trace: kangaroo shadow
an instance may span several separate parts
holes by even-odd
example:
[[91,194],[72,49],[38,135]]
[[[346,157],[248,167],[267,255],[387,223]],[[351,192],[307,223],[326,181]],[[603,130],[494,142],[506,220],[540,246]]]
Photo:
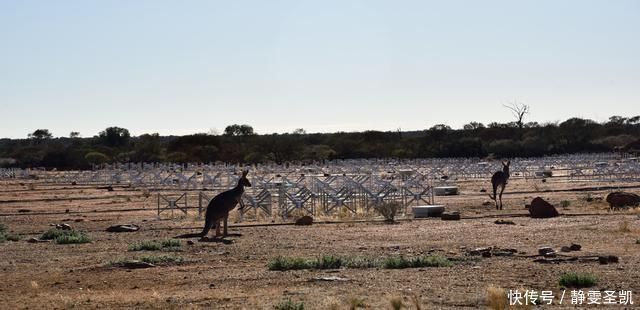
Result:
[[230,233],[226,235],[228,236],[222,237],[212,237],[214,238],[206,237],[202,237],[200,233],[186,233],[188,234],[184,234],[173,237],[173,238],[178,239],[197,238],[201,238],[197,241],[202,242],[210,242],[215,243],[232,244],[234,240],[226,239],[224,238],[229,237],[239,237],[243,235],[239,233]]
[[203,237],[198,240],[200,242],[223,243],[224,244],[232,244],[233,242],[233,240],[221,238],[216,237],[212,238],[207,237]]
[[173,237],[173,238],[177,239],[181,239],[192,238],[201,237],[201,234],[199,233],[187,233],[189,234],[184,234]]

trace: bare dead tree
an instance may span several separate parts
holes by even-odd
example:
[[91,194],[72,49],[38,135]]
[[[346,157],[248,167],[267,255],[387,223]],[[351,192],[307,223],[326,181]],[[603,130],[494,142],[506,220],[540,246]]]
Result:
[[512,102],[508,104],[510,105],[502,105],[505,107],[509,109],[517,120],[516,123],[519,129],[522,130],[524,124],[523,120],[526,114],[528,114],[530,110],[530,106],[520,103],[516,102]]

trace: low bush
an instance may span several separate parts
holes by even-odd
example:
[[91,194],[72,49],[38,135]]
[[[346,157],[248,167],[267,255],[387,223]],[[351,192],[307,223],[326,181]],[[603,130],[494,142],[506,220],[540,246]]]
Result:
[[82,232],[77,231],[73,230],[68,230],[56,229],[54,228],[47,231],[42,235],[40,239],[45,240],[54,240],[58,244],[78,244],[92,242],[89,236]]
[[581,288],[594,286],[597,282],[597,277],[591,274],[585,273],[564,273],[559,280],[559,284],[564,287]]
[[304,310],[304,303],[300,302],[300,303],[293,302],[291,299],[287,299],[283,301],[274,306],[274,310]]
[[181,241],[174,239],[165,239],[167,240],[153,241],[143,241],[132,244],[129,247],[129,251],[158,251],[163,250],[176,251],[180,249],[181,245]]
[[433,267],[447,267],[453,265],[453,263],[445,257],[439,256],[433,255],[435,256],[425,256],[409,258],[409,259],[402,257],[393,257],[385,259],[383,263],[383,267],[387,269],[399,269],[410,268]]

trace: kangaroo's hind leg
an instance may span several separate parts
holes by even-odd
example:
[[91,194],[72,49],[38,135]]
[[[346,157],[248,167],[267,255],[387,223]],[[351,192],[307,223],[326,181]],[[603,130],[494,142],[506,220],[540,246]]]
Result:
[[499,210],[498,200],[497,189],[498,185],[496,184],[494,185],[493,186],[493,196],[490,195],[490,198],[494,200],[496,207],[497,210]]
[[219,219],[215,221],[216,229],[216,235],[214,236],[219,237],[221,235],[220,228],[222,219]]
[[223,222],[224,227],[223,231],[223,235],[225,238],[228,234],[228,228],[227,230],[228,224],[228,214],[224,217]]
[[506,186],[502,184],[499,196],[500,204],[500,210],[504,209],[503,208],[502,197],[504,190]]

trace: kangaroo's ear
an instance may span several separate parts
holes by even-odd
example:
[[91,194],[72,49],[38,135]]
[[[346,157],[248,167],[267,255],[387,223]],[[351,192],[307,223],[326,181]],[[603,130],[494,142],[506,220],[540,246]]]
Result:
[[510,166],[510,162],[511,163],[509,159],[506,164],[506,166]]
[[249,171],[247,170],[245,170],[242,172],[242,176],[245,177],[246,177]]

